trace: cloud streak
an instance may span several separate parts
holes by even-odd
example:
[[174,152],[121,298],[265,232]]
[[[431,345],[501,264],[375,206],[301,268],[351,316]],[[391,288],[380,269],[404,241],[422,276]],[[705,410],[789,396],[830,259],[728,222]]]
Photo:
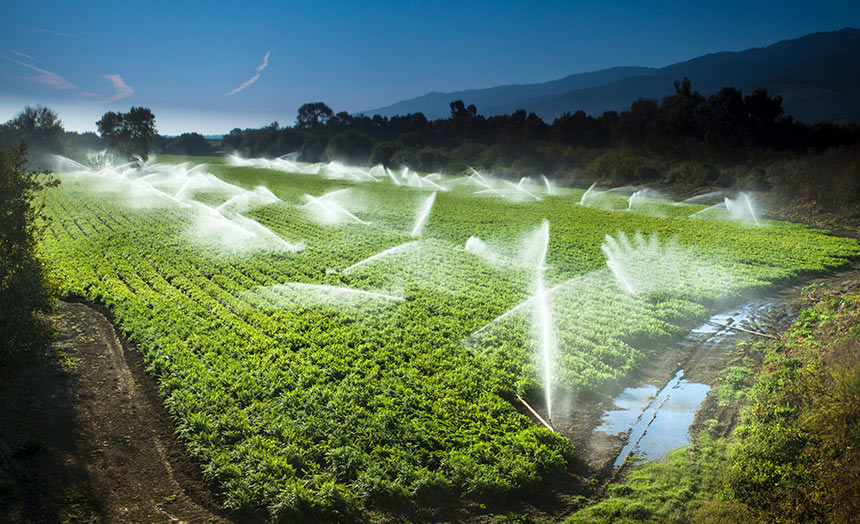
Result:
[[260,75],[261,74],[257,73],[248,80],[240,85],[240,86],[228,92],[225,96],[231,96],[243,90],[249,86],[254,83],[259,79]]
[[0,57],[12,62],[40,73],[39,75],[32,77],[27,77],[32,81],[58,89],[63,90],[72,89],[76,89],[76,86],[58,74],[48,71],[4,55],[0,55]]
[[87,91],[80,93],[82,98],[90,99],[87,103],[99,104],[115,102],[134,94],[134,89],[127,85],[119,74],[102,74],[101,77],[108,80],[112,85],[114,89],[114,94],[107,96],[101,95]]
[[15,50],[11,50],[11,52],[15,54],[30,60],[34,62],[39,62],[40,64],[40,61],[31,56],[21,52]]
[[272,50],[269,50],[265,55],[261,64],[255,69],[259,72],[260,72],[266,68],[268,64],[269,58]]
[[272,50],[270,49],[264,56],[262,62],[256,69],[259,72],[253,76],[248,80],[236,88],[226,93],[225,96],[231,96],[236,94],[240,92],[257,81],[260,77],[260,73],[267,67]]

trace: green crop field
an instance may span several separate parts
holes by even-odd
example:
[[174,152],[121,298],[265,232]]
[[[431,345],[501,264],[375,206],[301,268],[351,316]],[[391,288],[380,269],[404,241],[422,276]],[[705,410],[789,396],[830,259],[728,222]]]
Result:
[[[511,184],[489,179],[376,173],[375,178],[339,167],[316,175],[225,164],[194,167],[157,165],[121,175],[121,170],[59,175],[63,184],[46,192],[49,227],[40,248],[63,292],[105,304],[114,313],[119,328],[143,353],[185,444],[232,509],[264,510],[276,518],[329,518],[347,520],[427,497],[470,497],[480,500],[524,496],[568,471],[576,451],[567,439],[540,426],[515,409],[517,393],[542,410],[546,378],[552,391],[579,393],[623,379],[643,361],[644,349],[673,338],[716,306],[799,276],[843,267],[860,252],[856,241],[832,237],[796,224],[727,219],[725,211],[687,218],[704,207],[651,200],[629,211],[626,195],[604,192],[589,205],[578,205],[584,191]],[[550,363],[535,341],[536,309],[536,280],[545,286],[554,345]],[[545,265],[530,242],[545,219],[550,227]]]

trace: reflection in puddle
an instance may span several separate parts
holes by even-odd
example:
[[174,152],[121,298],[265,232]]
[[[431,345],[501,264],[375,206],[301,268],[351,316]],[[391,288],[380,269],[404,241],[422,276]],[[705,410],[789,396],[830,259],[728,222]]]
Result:
[[692,383],[682,379],[683,370],[679,370],[673,379],[658,393],[656,387],[649,385],[637,388],[628,388],[616,398],[615,405],[622,409],[607,411],[603,417],[603,424],[596,429],[611,435],[620,435],[629,431],[627,443],[622,449],[613,466],[618,467],[631,455],[640,456],[649,461],[660,458],[670,451],[687,445],[690,440],[689,427],[711,388],[705,384]]

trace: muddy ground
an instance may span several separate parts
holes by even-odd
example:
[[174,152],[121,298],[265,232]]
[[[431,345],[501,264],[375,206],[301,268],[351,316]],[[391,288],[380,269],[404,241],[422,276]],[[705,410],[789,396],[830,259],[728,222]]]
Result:
[[[600,426],[605,412],[615,408],[614,403],[617,395],[626,388],[653,385],[659,391],[682,369],[684,380],[713,386],[711,390],[694,420],[692,432],[708,420],[712,430],[723,436],[728,435],[737,423],[738,406],[718,406],[713,387],[718,384],[722,372],[729,365],[744,358],[760,359],[764,356],[738,346],[740,342],[748,340],[772,340],[791,326],[805,305],[803,289],[808,286],[827,282],[845,287],[856,287],[860,281],[860,262],[855,262],[851,269],[804,280],[758,296],[750,296],[735,307],[727,307],[724,311],[728,314],[716,319],[717,323],[730,326],[724,329],[713,325],[713,333],[697,334],[692,330],[681,340],[645,349],[646,357],[643,364],[621,383],[612,385],[601,392],[592,392],[587,399],[556,399],[557,411],[554,422],[554,428],[573,442],[583,463],[579,465],[580,472],[596,487],[593,494],[599,496],[603,486],[617,478],[624,468],[614,468],[614,462],[626,442],[627,435],[609,435],[595,429]],[[754,335],[750,332],[757,332],[767,336]]]
[[12,523],[96,522],[103,523],[233,522],[235,517],[224,514],[201,477],[200,468],[191,460],[175,436],[173,424],[162,407],[152,379],[144,373],[142,355],[119,341],[110,322],[99,312],[85,304],[60,302],[50,319],[58,333],[53,347],[4,367],[0,373],[0,509],[0,521]]

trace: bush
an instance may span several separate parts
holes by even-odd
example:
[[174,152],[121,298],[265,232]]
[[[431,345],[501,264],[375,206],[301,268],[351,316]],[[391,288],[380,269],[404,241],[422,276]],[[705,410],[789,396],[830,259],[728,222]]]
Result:
[[347,131],[333,137],[328,143],[326,149],[326,155],[329,160],[342,162],[349,165],[362,165],[367,164],[371,157],[372,151],[374,147],[374,141],[366,135],[355,131]]
[[392,163],[392,159],[395,155],[402,147],[399,143],[390,141],[378,142],[372,149],[371,154],[370,163],[374,165],[382,164],[388,167],[397,167]]
[[53,294],[48,282],[46,269],[36,255],[37,237],[41,230],[37,222],[40,218],[42,207],[34,206],[35,194],[46,187],[58,184],[49,175],[24,170],[27,160],[27,147],[23,144],[8,151],[0,145],[0,355],[6,355],[15,350],[25,349],[42,340],[43,331],[37,315],[48,310],[52,305]]

